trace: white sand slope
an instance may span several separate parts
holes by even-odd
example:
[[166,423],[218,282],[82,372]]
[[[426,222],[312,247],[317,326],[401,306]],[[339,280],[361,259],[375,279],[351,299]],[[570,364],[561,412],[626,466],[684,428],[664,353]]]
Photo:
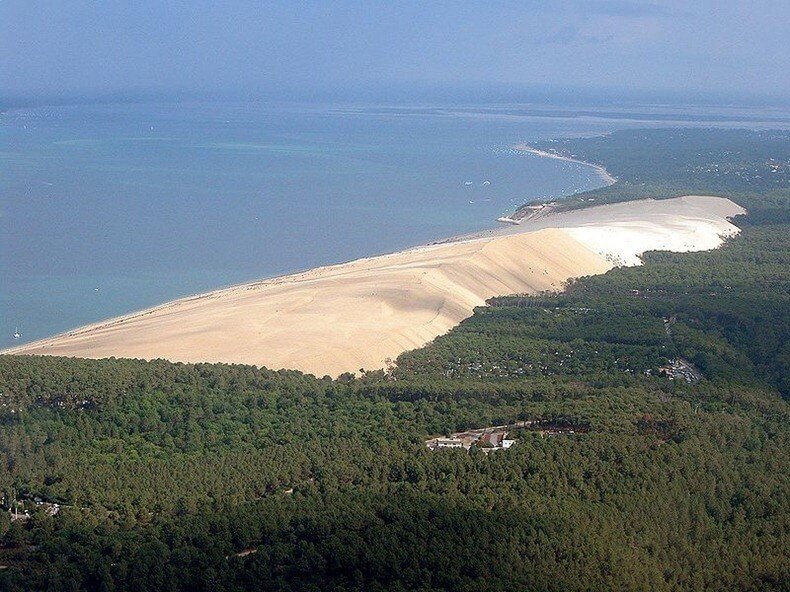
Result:
[[728,218],[745,212],[741,207],[728,200],[714,197],[698,196],[689,196],[670,200],[646,200],[638,202],[640,215],[635,216],[625,204],[602,206],[589,210],[595,217],[568,229],[569,234],[593,250],[620,265],[636,265],[641,263],[640,255],[646,251],[657,250],[684,252],[714,249],[720,245],[723,238],[738,232],[738,228],[728,222]]
[[14,348],[3,353],[59,355],[98,358],[113,356],[191,362],[232,362],[298,369],[320,375],[379,368],[404,351],[419,347],[452,328],[493,295],[559,289],[568,278],[607,272],[616,262],[639,263],[638,254],[650,249],[697,250],[718,247],[723,237],[738,231],[726,218],[743,212],[742,208],[723,198],[693,196],[671,200],[630,202],[556,214],[526,224],[449,242],[317,269],[303,273],[252,283],[181,300],[79,329],[69,333]]

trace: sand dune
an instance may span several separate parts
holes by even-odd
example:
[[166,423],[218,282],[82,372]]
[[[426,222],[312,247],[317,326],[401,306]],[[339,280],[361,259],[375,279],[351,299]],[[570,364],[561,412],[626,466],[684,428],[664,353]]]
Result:
[[738,229],[726,220],[744,210],[724,198],[692,196],[670,200],[631,202],[553,214],[538,221],[442,243],[225,289],[173,302],[8,350],[3,353],[59,355],[98,358],[113,356],[193,362],[232,362],[298,369],[320,375],[379,368],[404,351],[418,347],[449,330],[494,295],[560,289],[568,278],[605,272],[616,263],[636,264],[639,253],[656,248],[684,251],[714,248]]

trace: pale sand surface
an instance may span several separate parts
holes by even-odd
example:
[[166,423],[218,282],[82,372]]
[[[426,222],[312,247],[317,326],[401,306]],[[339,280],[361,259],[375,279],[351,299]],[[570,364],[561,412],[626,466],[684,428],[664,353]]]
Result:
[[246,363],[277,368],[293,368],[320,375],[379,368],[404,351],[421,346],[452,328],[491,296],[559,289],[568,278],[605,272],[616,263],[638,264],[638,254],[655,248],[682,251],[716,248],[724,236],[738,232],[726,219],[744,211],[725,198],[692,196],[670,200],[629,202],[548,215],[535,221],[490,231],[452,241],[247,284],[184,299],[75,330],[70,333],[13,348],[3,353],[59,355],[85,357],[165,358],[173,361]]
[[595,169],[604,182],[608,185],[616,183],[616,178],[610,174],[604,166],[577,159],[572,157],[562,155],[534,148],[527,144],[514,145],[514,149],[546,158],[552,158],[589,166]]

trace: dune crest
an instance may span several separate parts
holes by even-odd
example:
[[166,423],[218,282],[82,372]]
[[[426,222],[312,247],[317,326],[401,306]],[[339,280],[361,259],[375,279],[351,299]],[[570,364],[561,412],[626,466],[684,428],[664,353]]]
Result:
[[641,252],[654,249],[686,251],[716,248],[726,236],[739,232],[727,219],[744,210],[723,197],[688,196],[669,200],[629,202],[554,214],[534,222],[446,242],[242,285],[180,300],[7,350],[3,353],[89,357],[165,358],[172,361],[243,363],[297,369],[319,375],[380,368],[406,350],[420,347],[458,324],[490,296],[558,289],[570,278],[606,272],[616,264],[638,264]]

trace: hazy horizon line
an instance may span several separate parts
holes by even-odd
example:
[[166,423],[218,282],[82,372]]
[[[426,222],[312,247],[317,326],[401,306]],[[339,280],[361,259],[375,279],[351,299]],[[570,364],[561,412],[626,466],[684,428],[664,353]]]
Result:
[[26,107],[50,105],[104,103],[125,103],[199,101],[246,101],[312,103],[337,102],[341,103],[372,102],[382,104],[389,103],[486,104],[497,105],[524,104],[597,106],[601,105],[622,106],[652,105],[710,107],[773,107],[790,108],[790,97],[779,94],[749,93],[738,91],[683,91],[628,89],[612,87],[566,86],[534,86],[474,83],[456,84],[399,84],[388,86],[302,88],[282,89],[231,89],[222,91],[193,88],[175,88],[169,89],[132,87],[109,90],[70,90],[58,92],[32,89],[26,92],[0,93],[0,107]]

